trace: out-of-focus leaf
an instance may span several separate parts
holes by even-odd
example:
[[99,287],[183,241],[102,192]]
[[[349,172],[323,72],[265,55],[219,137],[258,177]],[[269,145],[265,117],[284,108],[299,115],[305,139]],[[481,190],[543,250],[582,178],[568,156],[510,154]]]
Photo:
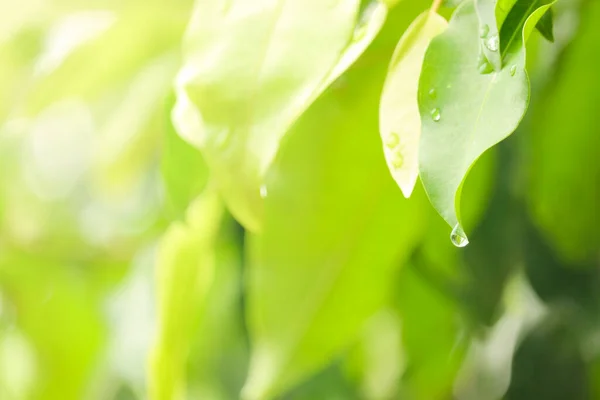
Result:
[[171,400],[185,394],[185,374],[194,318],[204,307],[204,302],[211,283],[214,271],[214,245],[221,218],[222,206],[215,192],[208,187],[205,192],[191,205],[185,222],[173,222],[163,238],[159,249],[157,270],[158,310],[159,325],[156,340],[151,357],[149,381],[150,387],[150,398],[154,400]]
[[590,399],[587,365],[581,353],[576,333],[560,318],[549,318],[543,322],[523,340],[516,352],[513,361],[510,387],[505,397],[506,400],[527,400],[536,399],[559,400],[567,399],[578,400],[585,400]]
[[56,399],[75,400],[84,397],[90,377],[105,339],[105,329],[100,312],[100,302],[91,282],[81,275],[82,265],[74,265],[72,260],[61,264],[48,258],[16,251],[11,253],[4,247],[0,261],[0,286],[5,297],[16,310],[16,323],[34,348],[36,383],[30,398],[52,400]]
[[537,23],[536,28],[541,34],[545,38],[550,42],[554,42],[553,22],[554,16],[554,9],[551,7],[541,18]]
[[535,110],[533,115],[530,157],[529,206],[533,219],[556,250],[558,257],[569,263],[580,264],[591,260],[590,267],[597,262],[600,245],[600,214],[597,209],[600,202],[600,130],[597,123],[597,110],[595,106],[600,100],[600,78],[594,66],[600,59],[600,53],[591,50],[600,40],[600,31],[596,23],[600,17],[600,3],[592,2],[585,7],[584,18],[577,35],[565,54],[560,70],[552,81],[553,86],[549,88],[543,100]]
[[242,252],[243,230],[229,215],[222,225],[215,246],[215,268],[213,280],[205,301],[206,305],[198,322],[194,327],[194,336],[189,358],[188,378],[189,382],[188,397],[202,399],[229,399],[238,398],[247,372],[248,348],[243,316],[243,303],[240,298],[243,294],[242,267]]
[[402,270],[398,280],[397,290],[398,304],[402,327],[402,338],[407,359],[407,367],[402,379],[402,384],[399,398],[422,400],[450,398],[452,391],[452,384],[463,358],[468,339],[466,330],[460,323],[460,312],[456,303],[428,281],[414,265]]
[[159,112],[164,106],[165,100],[171,88],[171,83],[177,67],[177,57],[173,54],[167,54],[144,65],[124,90],[123,98],[108,116],[100,130],[95,150],[96,161],[94,167],[96,177],[105,192],[114,191],[127,191],[131,188],[148,167],[156,148],[165,115]]
[[324,1],[320,0],[256,1],[235,0],[227,3],[215,1],[198,1],[189,27],[185,49],[186,62],[178,77],[179,97],[197,109],[197,130],[182,129],[186,139],[202,148],[203,153],[226,203],[233,214],[248,229],[255,232],[260,230],[263,212],[261,193],[264,175],[278,150],[279,142],[291,125],[314,99],[352,37],[352,32],[359,8],[359,0]]
[[523,336],[535,326],[547,312],[526,282],[522,274],[516,274],[507,285],[502,297],[502,301],[505,311],[500,319],[489,329],[485,330],[483,336],[473,338],[455,385],[455,398],[460,399],[494,400],[503,398],[510,384],[512,357],[519,340]]
[[[189,143],[183,140],[177,133],[169,116],[166,122],[167,125],[164,131],[163,138],[161,165],[161,170],[166,192],[167,201],[172,212],[178,217],[182,216],[188,206],[203,190],[207,182],[209,173],[208,168],[202,157],[200,151]],[[175,102],[175,97],[171,95],[171,99],[167,102],[168,113],[171,114],[171,108]]]
[[268,177],[264,229],[260,236],[253,238],[252,265],[249,287],[249,319],[253,348],[249,374],[243,394],[246,399],[272,398],[323,366],[356,338],[365,321],[381,307],[390,288],[396,269],[404,263],[422,234],[422,195],[409,202],[404,199],[390,177],[381,154],[378,132],[378,102],[386,70],[396,39],[386,40],[391,35],[395,35],[420,11],[417,3],[408,8],[397,7],[398,15],[390,20],[369,51],[342,77],[343,81],[331,87],[299,120],[293,128]]
[[108,90],[122,85],[136,73],[139,68],[150,60],[167,51],[176,48],[184,30],[186,21],[186,13],[180,7],[161,7],[153,4],[152,6],[131,9],[126,12],[102,34],[74,50],[58,67],[48,74],[37,77],[29,89],[25,107],[26,113],[35,114],[55,101],[69,97],[78,97],[85,100],[92,100]]
[[[533,13],[522,26],[523,40],[520,46],[513,46],[507,53],[508,67],[489,74],[480,74],[475,62],[479,49],[478,26],[473,3],[464,3],[455,13],[447,30],[432,40],[426,54],[420,79],[418,97],[422,123],[422,133],[419,151],[419,164],[420,176],[431,202],[439,213],[454,230],[456,243],[464,244],[466,236],[461,225],[460,200],[463,181],[474,163],[484,152],[514,131],[526,110],[529,98],[529,84],[525,69],[525,41],[537,21],[548,6]],[[435,99],[428,95],[432,89],[437,93]]]
[[[426,11],[415,20],[403,35],[396,48],[389,67],[381,98],[379,124],[386,161],[392,175],[405,197],[410,197],[418,176],[418,163],[417,159],[421,125],[417,99],[418,83],[425,52],[432,38],[441,33],[447,26],[446,20],[437,14]],[[429,95],[435,96],[435,91]]]

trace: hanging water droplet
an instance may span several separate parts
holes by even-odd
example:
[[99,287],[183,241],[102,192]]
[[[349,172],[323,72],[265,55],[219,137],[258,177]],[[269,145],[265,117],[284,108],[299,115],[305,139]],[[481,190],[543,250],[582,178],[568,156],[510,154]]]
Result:
[[494,35],[485,40],[484,43],[485,47],[489,50],[493,52],[494,52],[498,51],[499,47],[499,40],[498,35]]
[[469,243],[469,241],[461,226],[458,224],[456,224],[453,229],[451,233],[450,238],[454,246],[461,248],[467,246]]
[[400,139],[397,133],[393,132],[392,132],[386,137],[385,142],[386,147],[387,147],[391,149],[396,147],[400,143]]
[[433,120],[433,121],[438,122],[441,118],[441,113],[439,109],[440,108],[433,108],[430,113]]
[[261,198],[266,198],[268,194],[268,191],[266,185],[262,185],[260,188],[260,194]]
[[486,38],[489,32],[489,26],[486,24],[484,24],[480,29],[479,33],[480,37],[481,38]]
[[510,69],[510,75],[513,76],[516,74],[517,67],[516,65],[512,65]]
[[393,167],[397,169],[401,168],[404,164],[404,158],[402,154],[398,151],[397,151],[395,152],[394,152],[391,159],[391,163]]
[[435,99],[436,99],[437,95],[436,89],[435,88],[431,88],[428,93],[430,98]]

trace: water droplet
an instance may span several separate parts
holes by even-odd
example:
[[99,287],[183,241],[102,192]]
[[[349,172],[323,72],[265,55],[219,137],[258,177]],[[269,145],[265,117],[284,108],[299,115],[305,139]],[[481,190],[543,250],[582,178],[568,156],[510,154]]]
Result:
[[450,238],[454,246],[461,248],[467,246],[469,243],[469,241],[461,226],[458,224],[456,224],[453,229],[451,233]]
[[486,38],[489,32],[489,26],[486,24],[485,24],[480,28],[479,35],[480,33],[480,38]]
[[431,88],[428,93],[430,97],[430,98],[435,99],[436,99],[437,95],[436,89],[435,88]]
[[260,188],[260,194],[261,198],[266,198],[268,194],[268,191],[266,185],[262,185]]
[[498,51],[499,47],[499,40],[498,35],[494,35],[485,40],[484,43],[485,47],[489,50],[493,52],[494,52]]
[[513,76],[516,74],[517,67],[516,65],[512,65],[510,69],[510,75]]
[[488,74],[492,72],[493,71],[493,67],[492,66],[485,57],[480,57],[479,61],[478,70],[480,74]]
[[440,108],[433,108],[430,113],[433,120],[433,121],[438,122],[441,118],[441,113],[439,109]]
[[355,41],[359,41],[363,38],[364,38],[367,32],[367,26],[365,25],[358,25],[355,29],[354,31],[352,40]]
[[385,145],[389,148],[391,149],[396,147],[400,143],[400,139],[397,133],[392,132],[386,137],[385,141]]
[[393,155],[391,161],[392,166],[397,169],[401,168],[404,164],[404,158],[402,154],[398,151],[397,151],[393,153]]

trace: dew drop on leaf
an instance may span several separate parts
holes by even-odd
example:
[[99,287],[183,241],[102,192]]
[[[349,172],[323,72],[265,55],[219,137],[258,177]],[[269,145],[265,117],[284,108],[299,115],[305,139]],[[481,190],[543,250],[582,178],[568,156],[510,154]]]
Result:
[[499,47],[499,40],[498,35],[494,35],[484,41],[485,47],[489,50],[493,52],[494,52],[498,51]]
[[480,55],[479,61],[478,70],[480,74],[488,74],[492,72],[493,71],[493,67],[489,62],[484,56]]
[[510,69],[510,75],[513,76],[515,75],[517,68],[517,66],[516,65],[512,65]]
[[436,99],[437,95],[437,93],[435,89],[436,88],[431,88],[428,93],[430,98],[435,99]]
[[398,134],[394,132],[392,132],[386,137],[385,142],[386,147],[390,148],[390,149],[394,148],[399,145],[400,140]]
[[489,26],[486,24],[484,24],[480,29],[479,33],[480,37],[481,38],[486,38],[489,32]]
[[450,235],[450,238],[454,246],[461,248],[467,246],[469,243],[469,241],[461,226],[458,224],[456,224],[453,229]]
[[439,109],[440,108],[433,108],[430,113],[433,120],[433,121],[438,122],[441,118],[441,113]]
[[396,151],[395,153],[394,151],[391,161],[392,166],[397,169],[401,168],[404,164],[404,158],[402,154],[398,151]]

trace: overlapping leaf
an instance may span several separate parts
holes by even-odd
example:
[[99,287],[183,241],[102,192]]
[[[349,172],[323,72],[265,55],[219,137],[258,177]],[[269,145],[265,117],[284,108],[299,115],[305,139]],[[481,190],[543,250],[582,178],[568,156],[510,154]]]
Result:
[[[392,175],[405,197],[410,197],[418,176],[418,146],[420,135],[420,117],[417,101],[418,81],[425,52],[432,38],[442,32],[447,26],[446,20],[437,14],[427,11],[419,16],[404,33],[397,46],[391,61],[382,94],[380,106],[380,130],[386,161]],[[435,96],[435,91],[430,94]]]
[[228,3],[199,1],[187,36],[186,63],[180,73],[178,81],[180,101],[190,110],[187,114],[196,113],[194,128],[181,127],[181,132],[187,140],[201,147],[227,205],[234,215],[250,231],[260,231],[263,211],[261,192],[264,176],[277,152],[279,142],[291,125],[321,91],[352,63],[374,37],[385,18],[386,7],[379,3],[367,8],[367,13],[353,33],[360,5],[358,0],[323,1],[319,0],[302,1],[298,0],[252,1],[235,0]]

